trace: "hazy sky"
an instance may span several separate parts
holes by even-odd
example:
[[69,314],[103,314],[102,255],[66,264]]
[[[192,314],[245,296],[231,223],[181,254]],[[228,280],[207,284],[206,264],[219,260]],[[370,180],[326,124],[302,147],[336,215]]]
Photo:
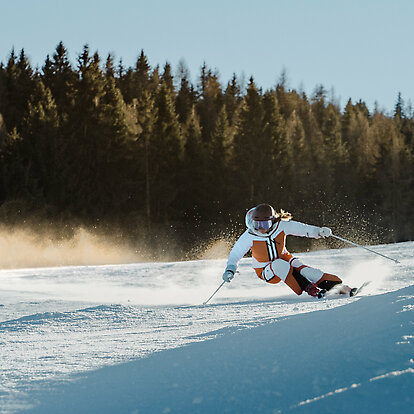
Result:
[[63,41],[73,64],[86,42],[93,53],[96,49],[104,60],[109,52],[113,53],[117,61],[122,58],[126,67],[134,65],[142,48],[152,67],[170,62],[175,70],[180,59],[184,59],[191,73],[192,81],[196,81],[204,60],[210,68],[219,70],[221,83],[225,85],[234,73],[247,79],[253,74],[258,86],[267,89],[275,85],[283,69],[287,71],[290,87],[311,93],[317,84],[323,84],[329,91],[332,87],[343,108],[350,96],[354,102],[362,98],[372,109],[376,100],[380,109],[392,111],[399,91],[406,103],[414,100],[414,0],[168,0],[0,0],[0,60],[5,63],[13,46],[17,53],[23,47],[33,66],[42,66],[47,55],[52,55],[59,41]]

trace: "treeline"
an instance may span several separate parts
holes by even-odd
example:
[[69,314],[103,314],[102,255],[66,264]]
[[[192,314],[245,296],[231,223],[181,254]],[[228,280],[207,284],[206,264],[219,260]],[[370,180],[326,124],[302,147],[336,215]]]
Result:
[[282,78],[275,88],[263,92],[252,77],[245,87],[235,75],[226,85],[221,84],[217,73],[204,64],[194,86],[185,64],[181,63],[173,75],[171,65],[152,68],[142,50],[134,67],[126,68],[109,54],[105,62],[86,46],[78,57],[76,68],[72,65],[64,45],[60,42],[52,57],[48,56],[42,68],[33,69],[23,49],[17,56],[13,50],[7,62],[0,65],[0,221],[14,223],[35,214],[52,221],[69,222],[71,218],[88,224],[120,226],[128,235],[162,247],[167,239],[176,239],[186,249],[193,243],[243,228],[245,211],[259,202],[268,202],[279,208],[291,211],[298,220],[343,230],[342,234],[365,227],[366,232],[385,242],[413,239],[414,233],[414,148],[414,121],[411,109],[405,107],[399,94],[393,115],[377,110],[371,114],[365,103],[349,101],[343,111],[321,85],[310,95],[288,88]]

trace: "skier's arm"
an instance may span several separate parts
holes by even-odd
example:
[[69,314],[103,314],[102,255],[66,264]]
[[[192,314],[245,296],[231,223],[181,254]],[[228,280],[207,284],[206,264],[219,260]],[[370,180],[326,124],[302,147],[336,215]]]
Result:
[[235,273],[237,269],[238,264],[242,257],[249,251],[252,246],[252,241],[251,237],[247,231],[246,231],[237,241],[233,247],[229,255],[227,263],[226,269],[223,275],[223,280],[229,282],[233,278]]
[[314,238],[327,237],[331,235],[332,233],[330,229],[326,227],[319,227],[311,225],[306,224],[291,220],[293,221],[283,221],[282,224],[286,235],[292,235],[296,236]]

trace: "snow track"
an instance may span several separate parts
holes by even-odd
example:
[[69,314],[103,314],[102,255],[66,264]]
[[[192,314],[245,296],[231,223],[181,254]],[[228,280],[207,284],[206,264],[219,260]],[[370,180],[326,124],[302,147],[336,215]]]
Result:
[[[346,283],[359,285],[366,280],[374,281],[356,298],[327,299],[318,301],[306,296],[297,297],[281,284],[276,286],[266,285],[255,276],[250,268],[250,259],[243,259],[239,274],[231,284],[226,284],[208,306],[199,306],[218,285],[225,260],[169,263],[151,263],[115,266],[90,266],[0,271],[0,301],[4,306],[0,308],[0,355],[2,363],[0,369],[0,413],[14,413],[34,405],[37,398],[42,402],[42,389],[52,382],[59,388],[76,375],[123,363],[130,363],[158,352],[214,338],[228,338],[231,333],[243,336],[252,330],[269,327],[276,323],[288,324],[292,316],[314,312],[333,310],[346,313],[344,305],[359,303],[366,296],[373,296],[403,288],[414,283],[412,270],[414,243],[403,243],[396,245],[376,246],[382,253],[394,255],[404,263],[405,267],[390,264],[355,249],[316,252],[298,255],[304,262],[341,275]],[[324,392],[316,393],[290,406],[314,406],[329,396],[353,392],[353,385],[361,382],[345,382],[341,385]],[[410,315],[414,305],[412,292],[397,296],[401,315]],[[365,380],[389,381],[391,377],[380,377],[393,372],[402,372],[401,379],[412,376],[406,365],[386,372],[378,372]],[[397,346],[412,345],[413,328],[402,333]]]

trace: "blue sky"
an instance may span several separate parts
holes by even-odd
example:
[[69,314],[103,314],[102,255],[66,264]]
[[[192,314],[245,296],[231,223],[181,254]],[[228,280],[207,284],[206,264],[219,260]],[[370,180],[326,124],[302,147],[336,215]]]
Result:
[[258,86],[266,89],[275,86],[283,69],[287,71],[290,88],[302,89],[309,94],[320,84],[330,91],[332,87],[343,108],[350,96],[355,101],[362,99],[373,109],[376,100],[380,109],[392,111],[399,91],[406,103],[414,100],[414,63],[413,42],[414,2],[410,0],[229,0],[119,0],[115,1],[101,0],[16,0],[1,2],[0,17],[0,60],[5,63],[13,46],[17,52],[23,47],[33,66],[42,66],[47,54],[53,54],[57,44],[62,40],[73,63],[86,43],[104,59],[110,51],[127,66],[134,65],[141,49],[147,54],[151,66],[163,66],[166,61],[170,62],[175,70],[180,59],[184,59],[191,73],[192,81],[196,82],[204,60],[210,68],[219,70],[221,83],[225,85],[234,73],[247,79],[253,75]]

